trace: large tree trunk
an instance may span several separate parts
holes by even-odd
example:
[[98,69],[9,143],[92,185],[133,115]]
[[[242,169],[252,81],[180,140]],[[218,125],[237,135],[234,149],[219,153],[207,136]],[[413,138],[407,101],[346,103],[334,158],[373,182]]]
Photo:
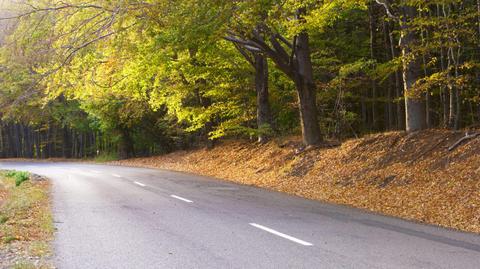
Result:
[[268,82],[268,64],[267,60],[263,54],[257,53],[255,56],[255,84],[257,100],[257,115],[258,137],[258,143],[264,143],[268,141],[269,137],[268,133],[264,132],[271,127],[271,110],[269,101]]
[[[262,52],[272,59],[276,66],[290,78],[295,84],[298,96],[303,141],[306,146],[317,145],[322,142],[322,136],[317,117],[316,94],[316,87],[314,82],[309,43],[309,37],[306,32],[302,32],[297,35],[292,43],[291,43],[284,37],[274,31],[262,29],[260,28],[269,28],[265,24],[253,31],[252,35],[243,40],[233,36],[226,37],[227,39],[238,44],[246,47],[246,49],[257,53]],[[300,24],[305,23],[304,16],[306,12],[305,7],[300,7],[297,11],[296,19]],[[284,46],[285,44],[293,50],[289,54]],[[269,39],[269,43],[264,39],[267,35]],[[244,32],[239,35],[243,36]]]
[[320,130],[317,116],[316,93],[316,88],[313,77],[313,72],[309,44],[309,37],[307,33],[303,32],[297,36],[295,47],[297,69],[295,73],[295,83],[298,95],[300,110],[301,125],[304,144],[308,146],[313,145],[319,145],[322,141],[322,134]]
[[421,94],[414,91],[414,85],[420,77],[421,71],[421,65],[418,57],[416,57],[412,51],[412,45],[418,41],[418,33],[409,27],[409,22],[416,17],[417,11],[415,7],[408,6],[404,6],[403,11],[404,15],[401,24],[401,34],[402,36],[400,44],[402,50],[403,68],[404,88],[406,119],[406,132],[412,132],[422,130],[426,128],[426,118],[425,103]]

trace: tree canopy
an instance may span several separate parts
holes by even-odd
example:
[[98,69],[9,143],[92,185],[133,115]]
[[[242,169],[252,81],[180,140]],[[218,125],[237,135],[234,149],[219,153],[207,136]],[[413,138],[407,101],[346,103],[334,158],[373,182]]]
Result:
[[403,0],[335,0],[331,1],[257,0],[253,1],[183,0],[174,1],[160,0],[85,1],[23,0],[2,2],[0,9],[0,109],[1,122],[0,149],[3,156],[46,157],[84,157],[116,151],[120,157],[155,154],[202,144],[212,147],[217,139],[228,137],[257,139],[262,143],[277,136],[301,134],[306,147],[320,145],[324,138],[344,139],[369,133],[396,130],[416,131],[436,127],[457,129],[477,124],[480,118],[479,74],[480,2],[452,0],[425,1]]

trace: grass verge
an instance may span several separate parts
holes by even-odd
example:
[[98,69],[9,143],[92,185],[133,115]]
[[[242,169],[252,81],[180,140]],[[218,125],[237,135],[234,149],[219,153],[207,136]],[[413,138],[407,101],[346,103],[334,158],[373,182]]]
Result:
[[54,229],[51,211],[49,196],[50,185],[48,181],[39,177],[35,177],[35,180],[30,180],[30,175],[25,172],[9,171],[11,172],[0,172],[0,268],[53,268],[50,262],[51,251],[50,246],[50,241],[53,236]]
[[119,160],[118,155],[116,153],[112,152],[113,153],[103,153],[95,157],[94,160],[96,162],[101,163],[115,161]]

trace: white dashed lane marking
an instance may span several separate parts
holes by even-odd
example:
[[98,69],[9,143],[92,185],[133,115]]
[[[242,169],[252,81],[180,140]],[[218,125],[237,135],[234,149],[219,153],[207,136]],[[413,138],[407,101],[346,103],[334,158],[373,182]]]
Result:
[[248,223],[252,226],[270,233],[286,239],[305,246],[313,246],[313,244],[299,239],[288,235],[277,231],[267,227],[254,223]]
[[193,201],[187,199],[176,195],[170,195],[171,197],[188,203],[193,203]]
[[140,182],[134,181],[133,183],[142,187],[146,187],[146,185]]

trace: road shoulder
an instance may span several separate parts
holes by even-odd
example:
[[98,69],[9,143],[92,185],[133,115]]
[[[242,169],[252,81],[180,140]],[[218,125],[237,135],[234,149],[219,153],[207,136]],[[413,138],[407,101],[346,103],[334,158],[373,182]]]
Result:
[[51,241],[53,237],[54,230],[50,199],[50,183],[46,178],[26,173],[0,171],[0,268],[54,268],[51,261],[52,252],[51,249]]

